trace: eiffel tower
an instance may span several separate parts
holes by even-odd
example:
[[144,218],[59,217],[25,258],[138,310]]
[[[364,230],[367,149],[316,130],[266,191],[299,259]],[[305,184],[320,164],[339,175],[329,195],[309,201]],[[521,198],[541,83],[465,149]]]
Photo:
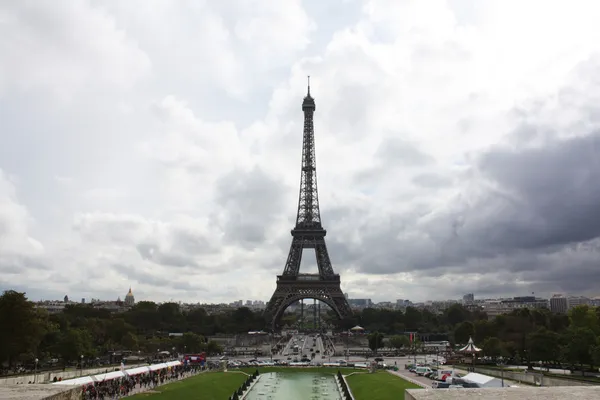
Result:
[[[265,309],[265,315],[273,330],[279,329],[279,322],[286,308],[297,301],[307,298],[318,300],[328,305],[337,315],[340,319],[351,315],[352,311],[340,287],[340,276],[334,273],[325,242],[326,231],[322,226],[318,198],[313,117],[316,108],[314,99],[310,96],[310,81],[309,79],[308,92],[303,101],[302,106],[304,117],[301,177],[296,225],[291,231],[292,241],[285,267],[282,275],[277,275],[277,287]],[[300,265],[304,248],[311,248],[315,250],[318,269],[318,274],[310,274],[300,273]]]

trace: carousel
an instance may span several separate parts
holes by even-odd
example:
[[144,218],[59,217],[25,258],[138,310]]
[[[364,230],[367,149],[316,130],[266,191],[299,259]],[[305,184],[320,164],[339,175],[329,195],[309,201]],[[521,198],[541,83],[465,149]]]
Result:
[[477,354],[483,350],[475,346],[473,339],[470,336],[467,345],[458,350],[459,353],[466,354],[470,355],[472,358],[472,363],[473,365]]

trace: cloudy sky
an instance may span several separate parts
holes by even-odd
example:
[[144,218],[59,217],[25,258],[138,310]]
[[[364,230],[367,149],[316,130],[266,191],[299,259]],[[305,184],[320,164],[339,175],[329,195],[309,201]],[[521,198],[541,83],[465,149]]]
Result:
[[[342,288],[353,298],[425,300],[455,298],[472,291],[478,297],[555,293],[600,295],[600,5],[599,1],[505,0],[222,0],[216,1],[0,0],[0,289],[21,289],[34,299],[97,297],[115,299],[132,287],[137,299],[215,302],[249,299],[268,300],[286,260],[297,205],[302,127],[301,104],[309,74],[317,107],[315,124],[321,210],[334,269],[342,275]],[[316,271],[314,254],[305,253],[302,270]]]

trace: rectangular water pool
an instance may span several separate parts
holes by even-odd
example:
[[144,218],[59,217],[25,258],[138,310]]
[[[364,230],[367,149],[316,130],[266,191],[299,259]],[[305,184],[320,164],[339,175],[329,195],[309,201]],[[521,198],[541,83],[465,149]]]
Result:
[[260,375],[259,379],[244,399],[251,400],[341,400],[342,398],[333,374],[304,372],[273,372]]

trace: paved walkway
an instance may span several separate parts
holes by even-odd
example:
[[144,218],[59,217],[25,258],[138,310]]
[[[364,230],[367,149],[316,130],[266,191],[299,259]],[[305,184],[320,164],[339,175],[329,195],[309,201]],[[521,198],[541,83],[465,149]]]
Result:
[[388,372],[399,377],[424,388],[432,388],[432,380],[418,375],[414,374],[407,370],[401,370],[397,370],[399,371],[387,370]]

